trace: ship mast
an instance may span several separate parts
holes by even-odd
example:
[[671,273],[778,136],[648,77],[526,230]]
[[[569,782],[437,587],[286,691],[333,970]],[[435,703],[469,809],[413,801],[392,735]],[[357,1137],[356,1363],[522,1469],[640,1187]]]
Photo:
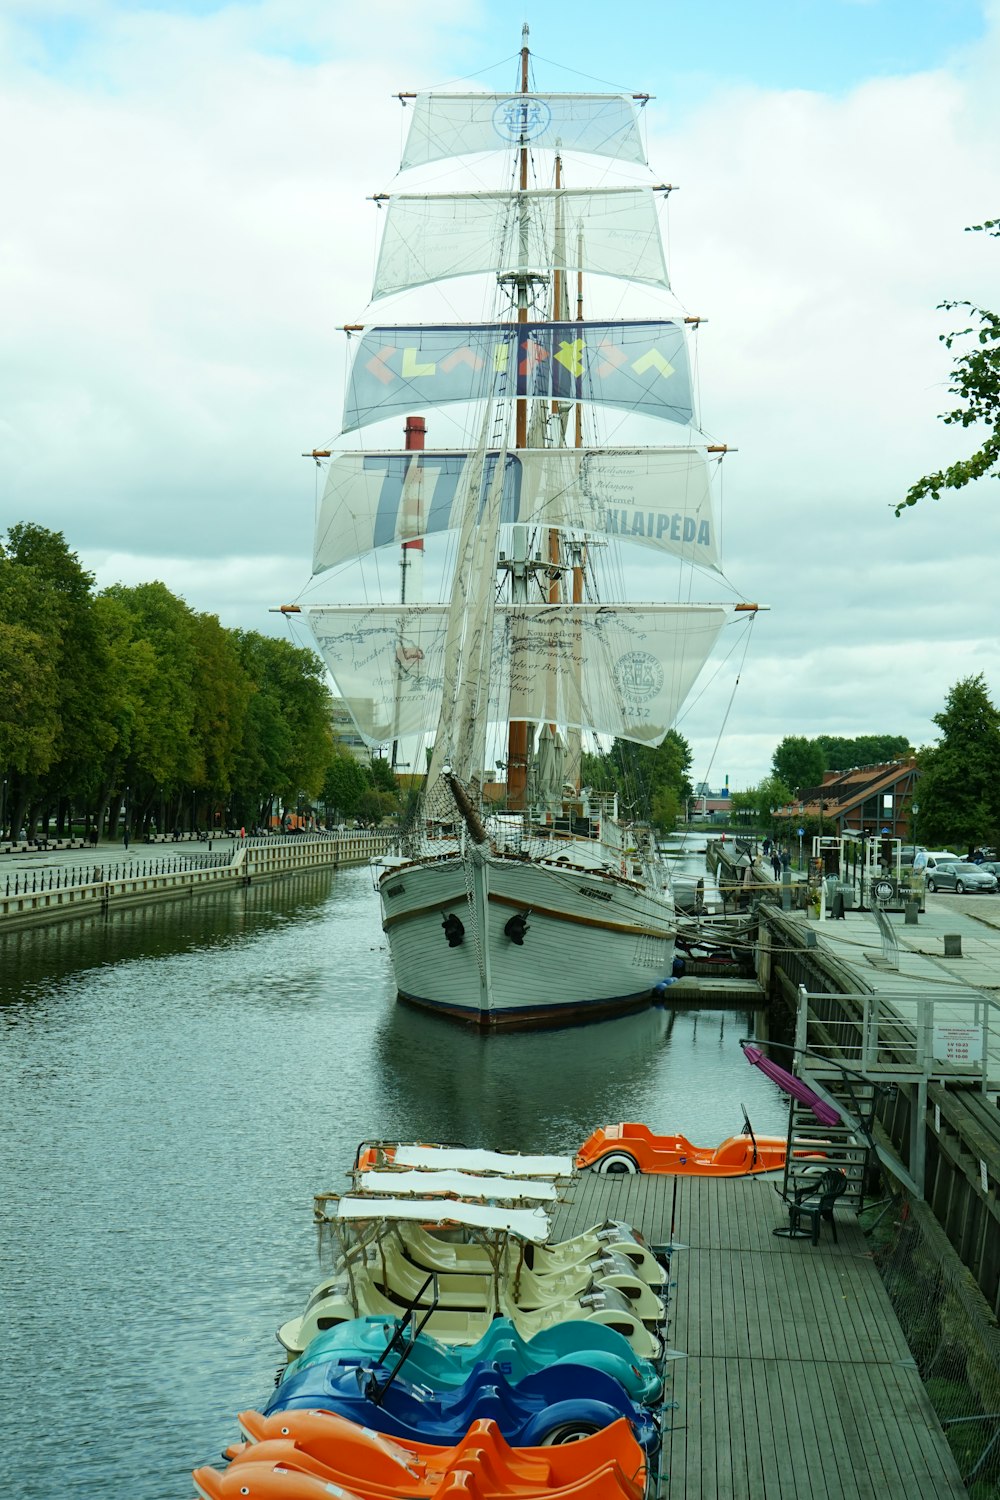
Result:
[[[507,804],[510,809],[521,810],[525,807],[528,763],[528,724],[522,721],[508,723],[507,770]],[[527,527],[515,526],[513,530],[512,563],[511,577],[513,600],[527,599]],[[523,195],[519,207],[521,223],[521,250],[517,290],[517,324],[526,324],[528,320],[528,291],[530,279],[526,262],[526,213]],[[528,186],[528,149],[526,133],[527,111],[522,106],[519,157],[519,190],[521,195],[526,193]],[[516,449],[521,450],[527,446],[528,407],[527,397],[518,397],[516,404],[515,437]],[[528,27],[525,22],[522,29],[520,93],[525,96],[528,92],[529,70]]]

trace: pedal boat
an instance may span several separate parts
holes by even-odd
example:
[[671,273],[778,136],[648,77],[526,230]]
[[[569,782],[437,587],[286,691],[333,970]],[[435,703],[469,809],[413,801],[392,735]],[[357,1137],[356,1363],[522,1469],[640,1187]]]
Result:
[[537,1369],[583,1363],[616,1379],[632,1400],[642,1405],[654,1404],[662,1396],[663,1383],[652,1362],[638,1357],[623,1336],[605,1325],[568,1320],[541,1331],[528,1341],[522,1338],[510,1318],[495,1318],[482,1338],[470,1346],[446,1345],[422,1332],[414,1337],[400,1319],[369,1317],[338,1324],[316,1335],[299,1358],[286,1367],[281,1378],[287,1381],[297,1370],[319,1363],[369,1367],[381,1379],[402,1368],[408,1380],[436,1388],[461,1385],[476,1364],[495,1363],[513,1385]]
[[[664,1286],[667,1271],[627,1224],[608,1222],[569,1240],[550,1245],[525,1242],[508,1245],[507,1266],[514,1272],[523,1264],[540,1283],[610,1255],[637,1277],[655,1289]],[[406,1257],[426,1270],[449,1272],[492,1273],[493,1268],[490,1256],[485,1247],[474,1242],[446,1240],[415,1223],[400,1223],[398,1230]]]
[[476,1420],[488,1418],[496,1422],[507,1443],[519,1447],[547,1446],[572,1441],[601,1430],[624,1416],[645,1452],[654,1453],[659,1445],[659,1430],[651,1412],[634,1404],[616,1380],[604,1372],[579,1363],[536,1370],[515,1385],[493,1364],[477,1364],[460,1387],[429,1388],[409,1381],[405,1374],[380,1381],[365,1367],[345,1368],[330,1362],[301,1368],[275,1388],[264,1408],[265,1417],[286,1411],[320,1409],[333,1411],[365,1427],[397,1438],[446,1444],[458,1442]]
[[[550,1223],[543,1210],[439,1200],[367,1198],[359,1194],[346,1194],[337,1201],[333,1224],[342,1245],[341,1264],[312,1293],[301,1317],[288,1320],[277,1333],[290,1358],[298,1357],[317,1334],[336,1324],[369,1315],[402,1316],[416,1306],[427,1332],[447,1343],[473,1343],[481,1338],[496,1315],[509,1316],[524,1339],[566,1319],[604,1323],[625,1336],[636,1355],[656,1359],[661,1345],[653,1329],[663,1320],[663,1305],[647,1283],[632,1273],[631,1266],[601,1263],[602,1283],[584,1278],[578,1265],[554,1276],[539,1277],[526,1294],[516,1272],[513,1279],[508,1272],[510,1240],[545,1243]],[[491,1276],[426,1272],[405,1258],[392,1231],[399,1222],[421,1223],[480,1233],[496,1267]]]
[[[471,1476],[481,1496],[584,1498],[580,1487],[600,1476],[600,1488],[585,1492],[596,1500],[643,1500],[646,1475],[645,1457],[625,1418],[567,1445],[511,1448],[491,1419],[476,1420],[457,1444],[449,1448],[422,1442],[406,1443],[363,1428],[331,1412],[312,1409],[279,1413],[268,1418],[255,1411],[240,1412],[239,1421],[246,1441],[230,1453],[233,1462],[225,1473],[206,1467],[195,1471],[195,1481],[201,1500],[227,1500],[231,1497],[318,1496],[345,1491],[372,1500],[395,1500],[403,1491],[414,1500],[433,1500],[455,1491],[451,1482],[455,1473]],[[315,1476],[326,1488],[291,1488],[302,1475]],[[273,1483],[263,1469],[283,1470]]]
[[539,1178],[553,1180],[571,1178],[574,1173],[573,1159],[569,1156],[482,1150],[462,1146],[425,1143],[403,1143],[369,1139],[361,1142],[356,1151],[354,1172],[387,1167],[398,1169],[455,1170],[489,1176],[495,1175],[526,1179]]
[[732,1177],[777,1171],[784,1168],[787,1154],[787,1138],[775,1136],[756,1136],[751,1132],[730,1136],[715,1148],[694,1145],[683,1135],[655,1135],[645,1124],[621,1123],[599,1128],[583,1143],[576,1155],[576,1164],[579,1169],[589,1168],[600,1174],[665,1174]]

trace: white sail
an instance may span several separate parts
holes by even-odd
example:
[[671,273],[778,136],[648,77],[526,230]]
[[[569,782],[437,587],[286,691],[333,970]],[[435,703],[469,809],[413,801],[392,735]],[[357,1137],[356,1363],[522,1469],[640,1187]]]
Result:
[[374,282],[373,298],[460,276],[488,272],[501,274],[526,264],[547,274],[555,270],[607,275],[668,289],[669,283],[651,187],[601,189],[392,196],[389,201]]
[[[489,717],[538,722],[543,720],[654,745],[662,740],[734,609],[725,605],[611,605],[561,604],[519,605],[497,603],[492,628],[492,678]],[[407,606],[315,606],[305,611],[318,646],[361,735],[374,747],[403,734],[429,733],[437,728],[442,699],[449,606],[436,604]]]
[[[593,536],[625,539],[715,571],[720,571],[719,504],[712,473],[718,465],[703,448],[520,449],[506,454],[502,521],[556,527]],[[377,548],[461,527],[463,512],[464,477],[472,456],[462,450],[434,452],[341,452],[332,457],[316,524],[313,564],[314,574],[363,556]],[[484,475],[488,484],[497,457],[489,455]],[[422,477],[416,503],[414,478]]]
[[645,163],[646,158],[638,125],[637,111],[632,96],[600,94],[502,94],[468,93],[440,94],[418,93],[413,101],[411,122],[401,162],[402,170],[436,161],[523,144],[543,149],[584,152],[613,158],[621,162]]
[[[400,95],[411,119],[402,170],[448,161],[447,169],[417,172],[388,197],[372,300],[399,295],[405,311],[355,323],[340,428],[317,517],[313,574],[335,569],[327,595],[345,600],[302,609],[337,690],[368,746],[398,745],[417,768],[433,743],[421,798],[375,875],[398,995],[406,1002],[484,1028],[546,1026],[595,1020],[643,1007],[670,966],[677,923],[668,878],[646,830],[623,815],[618,795],[581,784],[581,747],[585,733],[654,746],[668,733],[725,625],[752,605],[692,603],[702,571],[721,572],[719,454],[700,433],[690,323],[671,291],[659,234],[656,189],[646,173],[635,95],[528,93],[529,52],[524,28],[519,92]],[[456,448],[362,451],[364,429],[406,419],[408,444],[423,426],[409,419],[433,411],[430,439]],[[403,548],[398,603],[361,602],[351,585],[397,574],[385,564],[388,547]],[[408,562],[425,540],[441,603],[411,593]],[[639,563],[655,596],[689,603],[630,603]],[[608,277],[647,296],[648,305],[605,282],[599,307],[588,289]],[[493,293],[481,303],[452,279],[474,276]],[[439,294],[423,301],[433,321],[421,319],[415,290],[432,284]]]
[[486,444],[493,408],[484,415],[482,441],[473,461],[474,486],[467,502],[467,511],[453,583],[443,665],[443,690],[431,763],[428,768],[428,786],[435,786],[448,759],[457,775],[466,783],[480,774],[485,758],[495,611],[495,574],[505,452],[499,454],[481,512],[474,498],[482,492],[487,453]]

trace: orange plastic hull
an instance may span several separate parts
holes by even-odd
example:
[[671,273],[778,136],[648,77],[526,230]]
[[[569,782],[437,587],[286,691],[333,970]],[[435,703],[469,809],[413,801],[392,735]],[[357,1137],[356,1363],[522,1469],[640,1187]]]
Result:
[[696,1146],[681,1135],[654,1135],[647,1126],[635,1122],[598,1128],[582,1145],[576,1156],[576,1167],[611,1171],[729,1177],[779,1170],[785,1166],[787,1144],[785,1137],[740,1135],[729,1137],[716,1148]]
[[578,1442],[545,1448],[511,1448],[491,1420],[476,1421],[460,1443],[451,1448],[403,1442],[369,1431],[329,1411],[297,1410],[266,1416],[250,1411],[239,1414],[241,1428],[251,1440],[231,1452],[232,1462],[226,1471],[205,1468],[194,1471],[195,1484],[204,1500],[228,1500],[232,1497],[268,1500],[273,1496],[302,1500],[331,1494],[330,1486],[367,1500],[386,1500],[403,1494],[430,1499],[483,1500],[495,1496],[563,1496],[565,1500],[642,1500],[645,1475],[645,1458],[625,1418]]

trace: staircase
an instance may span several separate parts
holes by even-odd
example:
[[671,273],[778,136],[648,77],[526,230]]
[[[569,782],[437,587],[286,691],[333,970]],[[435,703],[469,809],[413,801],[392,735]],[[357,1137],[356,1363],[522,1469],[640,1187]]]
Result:
[[[832,1126],[820,1123],[809,1107],[792,1097],[790,1104],[787,1153],[782,1193],[787,1197],[795,1186],[800,1186],[803,1174],[815,1169],[833,1167],[843,1170],[849,1184],[838,1204],[860,1210],[871,1145],[866,1131],[871,1129],[875,1096],[875,1085],[856,1076],[847,1077],[834,1065],[808,1058],[808,1069],[799,1073],[803,1081],[840,1109],[847,1118]],[[822,1152],[822,1160],[807,1160],[800,1153],[817,1156]]]

